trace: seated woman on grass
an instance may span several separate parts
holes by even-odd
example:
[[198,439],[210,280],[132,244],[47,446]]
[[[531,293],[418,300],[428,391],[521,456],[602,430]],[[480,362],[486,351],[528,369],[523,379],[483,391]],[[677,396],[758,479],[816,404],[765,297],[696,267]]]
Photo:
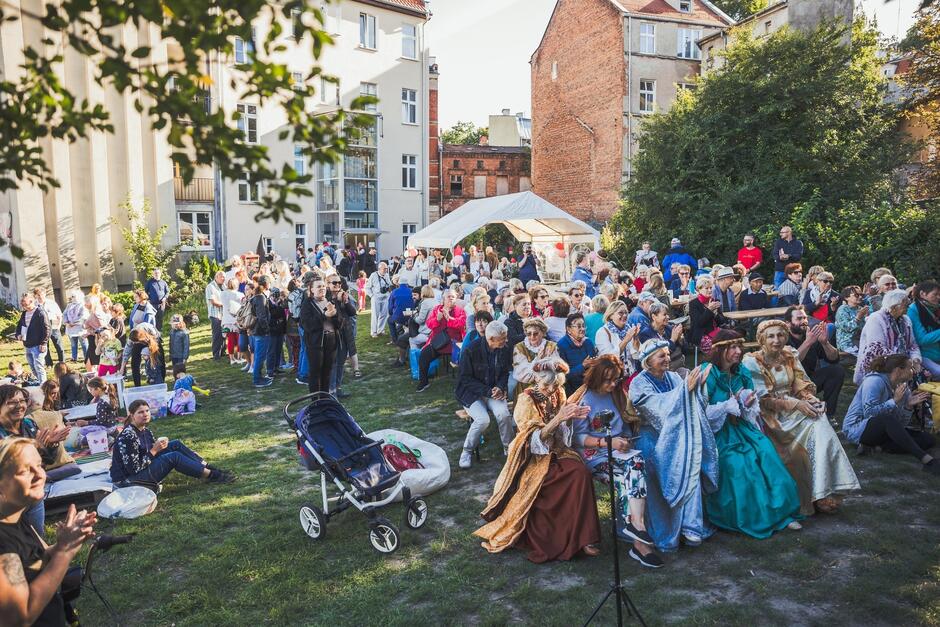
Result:
[[147,426],[151,419],[151,411],[147,402],[141,398],[130,403],[125,427],[115,441],[112,454],[111,477],[113,483],[117,484],[138,482],[151,483],[160,483],[174,470],[191,477],[207,479],[211,483],[231,483],[235,476],[228,472],[207,464],[201,457],[178,440],[170,441],[166,438],[155,439],[152,433]]

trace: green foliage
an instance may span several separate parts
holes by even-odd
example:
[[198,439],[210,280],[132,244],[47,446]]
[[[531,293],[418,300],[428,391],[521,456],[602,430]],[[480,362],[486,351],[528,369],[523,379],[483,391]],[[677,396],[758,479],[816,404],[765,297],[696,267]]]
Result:
[[[919,13],[918,18],[902,44],[903,51],[910,55],[911,64],[908,72],[896,76],[897,80],[906,87],[905,94],[908,98],[907,107],[908,113],[915,125],[926,126],[934,139],[940,132],[940,7],[932,6]],[[928,159],[922,168],[912,173],[918,197],[940,197],[940,164],[935,157]]]
[[168,306],[173,307],[192,297],[201,298],[204,291],[210,280],[214,277],[216,272],[222,270],[222,265],[204,255],[196,255],[189,259],[183,269],[177,269],[170,284],[170,295],[168,299]]
[[769,0],[713,0],[713,4],[723,11],[732,18],[737,21],[763,9],[769,4]]
[[[850,241],[850,234],[832,229],[877,224],[883,216],[868,216],[888,208],[888,216],[908,215],[907,210],[894,207],[901,195],[894,174],[911,154],[898,129],[899,110],[884,103],[884,82],[877,56],[877,34],[859,22],[853,27],[851,48],[842,44],[845,28],[828,24],[809,34],[782,29],[764,40],[753,40],[744,32],[727,51],[725,66],[705,76],[695,92],[683,92],[670,110],[646,120],[641,151],[634,162],[634,178],[624,191],[622,206],[609,225],[618,238],[614,247],[625,256],[642,239],[652,240],[655,246],[668,247],[668,239],[677,235],[695,255],[731,261],[744,233],[753,230],[763,246],[768,248],[781,224],[791,223],[807,244],[820,237]],[[880,250],[895,258],[902,254],[903,236],[895,231],[863,231],[877,237]],[[858,264],[860,248],[854,248],[841,280],[861,280],[870,269],[868,259]],[[812,248],[807,260],[827,265],[840,262],[828,257],[816,258]],[[913,245],[927,247],[927,239]]]
[[[75,96],[57,78],[56,70],[63,62],[63,44],[92,64],[91,78],[102,87],[130,93],[134,106],[155,129],[164,131],[173,150],[171,155],[187,182],[193,178],[196,164],[214,164],[225,178],[236,179],[248,173],[252,181],[265,183],[257,218],[289,219],[289,213],[301,210],[295,199],[311,195],[310,174],[300,175],[289,165],[276,168],[266,146],[246,143],[237,126],[237,112],[230,119],[217,107],[206,107],[209,88],[232,90],[233,99],[278,107],[283,123],[280,139],[305,147],[305,155],[314,162],[336,162],[342,155],[349,135],[376,122],[374,116],[348,113],[342,109],[320,114],[307,104],[318,95],[322,78],[335,83],[315,62],[309,66],[299,86],[292,78],[285,28],[293,28],[298,47],[306,47],[316,61],[333,40],[322,27],[325,19],[319,1],[297,0],[275,3],[253,0],[147,0],[136,2],[66,0],[36,5],[40,12],[0,8],[0,20],[28,20],[30,29],[44,28],[43,46],[24,48],[25,62],[20,78],[0,82],[0,193],[26,182],[46,190],[59,186],[42,155],[40,144],[44,138],[61,138],[73,141],[94,131],[113,131],[106,108]],[[215,85],[207,69],[214,63],[228,63],[233,59],[236,37],[252,46],[245,63],[236,66],[243,78],[228,85]],[[176,56],[168,63],[146,45],[138,45],[134,25],[140,33],[160,34]],[[359,97],[350,104],[355,112],[376,101],[375,97]],[[272,24],[261,40],[254,41],[252,24]]]
[[[154,269],[159,269],[165,273],[180,250],[187,242],[180,242],[167,247],[163,246],[163,237],[168,228],[168,224],[163,224],[152,232],[147,223],[147,217],[152,210],[150,200],[145,198],[141,208],[134,207],[128,195],[119,207],[127,217],[130,227],[119,227],[126,244],[125,249],[130,258],[135,270],[137,281],[144,282],[150,277]],[[113,223],[117,224],[116,220],[112,219]]]
[[111,293],[105,291],[104,294],[109,297],[114,305],[119,303],[123,306],[126,313],[130,312],[134,305],[133,295],[133,291],[127,291]]
[[478,127],[472,122],[458,121],[454,126],[441,132],[440,138],[442,143],[451,144],[478,145],[482,137],[488,134],[488,128],[482,127]]
[[[507,228],[502,224],[497,223],[485,225],[462,239],[459,244],[462,248],[467,249],[473,244],[481,251],[485,250],[486,246],[492,246],[498,257],[513,257],[521,250],[521,246]],[[511,248],[513,253],[508,253]]]

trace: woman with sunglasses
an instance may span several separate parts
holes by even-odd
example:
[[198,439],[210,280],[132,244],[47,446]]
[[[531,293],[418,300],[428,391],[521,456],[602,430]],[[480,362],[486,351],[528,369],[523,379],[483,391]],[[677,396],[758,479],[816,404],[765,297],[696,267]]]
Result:
[[816,275],[813,281],[806,290],[803,296],[802,305],[809,316],[823,322],[833,322],[840,298],[839,294],[832,289],[834,278],[832,274],[826,271],[822,271]]
[[550,303],[550,295],[546,287],[540,284],[533,284],[528,290],[531,303],[531,310],[530,315],[535,317],[544,318],[550,317],[552,314]]
[[527,318],[523,324],[525,339],[513,348],[513,365],[512,376],[518,384],[513,392],[517,394],[533,386],[536,380],[536,374],[544,368],[546,363],[559,359],[556,343],[547,339],[548,326],[541,318]]
[[603,317],[604,325],[597,331],[594,340],[599,355],[614,355],[624,363],[624,374],[628,376],[633,374],[636,370],[632,356],[632,352],[639,347],[639,339],[640,325],[628,325],[627,321],[629,314],[626,304],[619,300],[611,303]]
[[797,263],[790,263],[785,266],[785,279],[780,284],[777,289],[778,297],[776,305],[780,307],[796,305],[799,301],[799,296],[802,289],[803,272],[801,264]]

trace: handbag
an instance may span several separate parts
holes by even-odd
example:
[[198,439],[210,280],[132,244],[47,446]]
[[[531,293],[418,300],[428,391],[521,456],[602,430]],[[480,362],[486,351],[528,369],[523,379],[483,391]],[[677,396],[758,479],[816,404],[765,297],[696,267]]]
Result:
[[398,443],[407,450],[402,450],[398,445],[386,444],[382,447],[383,454],[390,465],[398,472],[415,469],[423,469],[424,467],[418,460],[414,452],[404,444]]
[[451,343],[451,339],[445,330],[442,329],[432,336],[430,343],[433,350],[440,352]]

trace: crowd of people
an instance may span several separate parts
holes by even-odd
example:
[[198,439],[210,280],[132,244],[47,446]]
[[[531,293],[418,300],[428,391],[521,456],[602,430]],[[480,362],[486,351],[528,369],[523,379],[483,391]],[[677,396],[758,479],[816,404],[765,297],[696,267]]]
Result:
[[[414,366],[418,394],[430,388],[432,373],[456,368],[456,378],[444,377],[468,425],[457,462],[460,469],[471,469],[492,420],[505,460],[476,534],[490,553],[518,546],[535,562],[598,555],[601,535],[593,482],[614,476],[617,533],[630,544],[629,556],[647,568],[663,567],[662,553],[701,544],[719,528],[763,539],[785,529],[796,530],[817,513],[835,514],[861,486],[834,426],[849,369],[857,388],[840,428],[859,456],[881,451],[914,456],[930,476],[940,474],[933,448],[930,378],[940,378],[940,283],[929,279],[904,287],[887,267],[873,270],[868,284],[834,289],[835,277],[819,265],[803,273],[804,244],[785,226],[766,260],[753,235],[746,235],[734,262],[726,266],[693,256],[675,237],[662,259],[647,241],[624,269],[604,251],[576,250],[572,256],[572,280],[563,286],[541,283],[539,258],[527,244],[518,259],[499,258],[492,248],[445,251],[414,251],[380,262],[373,249],[338,250],[326,243],[298,253],[293,265],[272,255],[253,267],[241,256],[232,257],[204,289],[213,360],[250,372],[254,387],[265,388],[287,374],[309,390],[345,398],[344,371],[361,378],[357,341],[359,313],[371,308],[370,335],[396,347],[396,367]],[[44,545],[43,484],[60,449],[77,437],[71,430],[92,424],[107,430],[112,439],[111,475],[116,485],[157,484],[173,471],[210,482],[232,482],[234,475],[211,465],[181,442],[155,437],[149,428],[152,409],[144,400],[131,403],[122,419],[109,378],[130,373],[135,385],[166,382],[166,350],[175,381],[192,391],[193,378],[185,373],[190,346],[184,315],[173,314],[163,340],[169,290],[156,270],[127,314],[95,285],[88,293],[69,292],[64,310],[40,288],[23,295],[16,334],[30,372],[15,360],[0,393],[0,552],[6,580],[0,582],[0,607],[30,620],[62,603],[56,592],[61,568],[90,534],[95,515],[72,510],[59,526],[57,545]],[[94,418],[40,427],[31,412],[64,410],[91,402],[97,406]],[[43,406],[34,408],[28,386],[42,386]],[[83,377],[75,368],[81,361],[94,378]]]

